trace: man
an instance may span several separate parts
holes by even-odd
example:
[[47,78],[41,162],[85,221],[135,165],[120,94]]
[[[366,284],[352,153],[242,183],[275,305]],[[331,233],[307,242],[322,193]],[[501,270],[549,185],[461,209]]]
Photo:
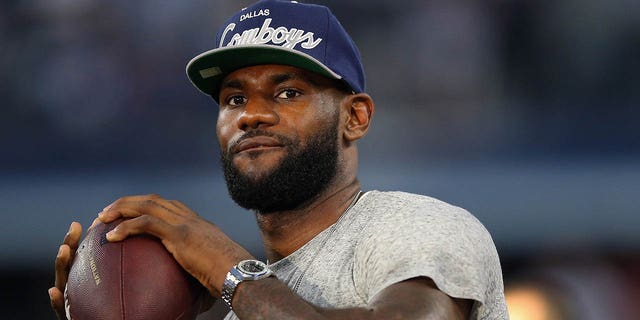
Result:
[[[364,74],[356,46],[330,11],[325,7],[286,1],[265,0],[246,8],[229,19],[218,33],[215,48],[196,57],[187,65],[188,76],[197,88],[213,97],[219,105],[217,133],[222,152],[223,171],[229,192],[234,201],[255,213],[269,262],[265,264],[228,238],[217,226],[204,220],[180,202],[153,195],[124,197],[111,204],[99,214],[98,219],[106,223],[121,217],[129,218],[106,236],[109,241],[120,241],[131,235],[147,233],[158,237],[184,269],[201,282],[214,298],[222,298],[232,309],[227,319],[507,319],[499,259],[490,236],[481,224],[466,211],[429,197],[399,192],[361,191],[357,176],[357,141],[367,133],[374,110],[373,100],[365,92]],[[56,286],[49,291],[52,305],[60,318],[64,317],[62,293],[71,261],[80,237],[81,227],[73,222],[56,259]]]

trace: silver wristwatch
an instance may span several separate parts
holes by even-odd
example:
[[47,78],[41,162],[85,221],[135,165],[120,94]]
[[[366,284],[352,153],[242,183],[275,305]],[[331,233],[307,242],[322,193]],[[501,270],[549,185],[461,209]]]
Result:
[[244,281],[260,280],[272,276],[273,274],[268,265],[258,260],[243,260],[233,267],[231,269],[227,274],[222,289],[222,300],[232,309],[231,303],[236,289],[239,284]]

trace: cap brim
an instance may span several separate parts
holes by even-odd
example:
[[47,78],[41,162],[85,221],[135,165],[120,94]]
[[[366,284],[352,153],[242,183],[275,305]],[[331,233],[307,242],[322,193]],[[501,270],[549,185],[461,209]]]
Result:
[[329,78],[338,79],[343,79],[337,74],[313,57],[304,53],[291,49],[278,46],[261,44],[263,45],[252,45],[224,47],[207,51],[195,57],[187,64],[186,71],[191,82],[202,92],[213,97],[217,102],[217,97],[222,79],[228,74],[241,68],[255,65],[272,64],[276,64],[292,66],[318,73]]

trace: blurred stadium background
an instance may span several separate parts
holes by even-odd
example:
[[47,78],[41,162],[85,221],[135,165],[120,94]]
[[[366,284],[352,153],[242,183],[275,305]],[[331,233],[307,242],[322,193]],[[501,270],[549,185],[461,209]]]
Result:
[[[361,180],[366,189],[401,190],[427,194],[469,209],[491,231],[501,256],[512,319],[639,319],[640,289],[640,6],[636,0],[570,0],[548,1],[502,0],[410,0],[404,1],[363,0],[357,1],[316,1],[330,6],[359,45],[368,77],[368,90],[377,105],[372,132],[361,144]],[[72,219],[88,225],[104,206],[123,195],[154,193],[181,200],[260,256],[262,251],[252,214],[238,208],[228,199],[219,168],[215,133],[216,107],[213,101],[195,91],[186,78],[183,67],[193,56],[212,47],[216,30],[226,17],[252,1],[154,1],[30,0],[0,2],[0,203],[3,220],[0,225],[2,302],[7,319],[52,319],[46,289],[53,284],[53,262],[58,246]],[[214,310],[200,319],[213,318]]]

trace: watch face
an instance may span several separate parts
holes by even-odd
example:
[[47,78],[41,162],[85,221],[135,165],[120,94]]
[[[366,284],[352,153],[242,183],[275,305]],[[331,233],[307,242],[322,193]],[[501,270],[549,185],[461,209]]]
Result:
[[261,261],[253,260],[244,260],[246,261],[242,261],[238,266],[238,270],[239,269],[244,272],[252,274],[258,274],[264,272],[267,266],[262,262]]

